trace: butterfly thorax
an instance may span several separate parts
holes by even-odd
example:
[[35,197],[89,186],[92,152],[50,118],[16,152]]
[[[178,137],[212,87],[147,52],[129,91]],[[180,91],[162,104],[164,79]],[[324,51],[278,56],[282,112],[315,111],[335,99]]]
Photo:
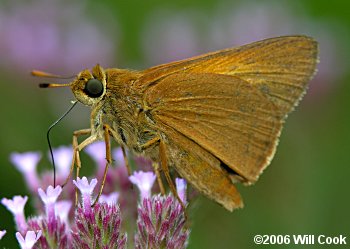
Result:
[[93,107],[92,116],[91,120],[95,120],[95,124],[92,124],[98,129],[100,134],[102,134],[102,127],[106,124],[112,128],[112,136],[119,144],[125,146],[137,154],[142,154],[152,158],[158,157],[157,153],[154,147],[148,148],[144,148],[143,145],[156,136],[157,133],[147,112],[144,111],[144,107],[142,101],[142,95],[132,87],[134,81],[138,80],[139,72],[116,69],[106,69],[106,93],[99,103]]

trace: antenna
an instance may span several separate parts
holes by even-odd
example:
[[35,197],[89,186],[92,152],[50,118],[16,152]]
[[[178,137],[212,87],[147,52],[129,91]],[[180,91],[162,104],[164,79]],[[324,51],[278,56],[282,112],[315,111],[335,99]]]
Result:
[[57,120],[48,128],[47,135],[47,139],[50,153],[53,167],[54,177],[54,187],[56,187],[56,171],[54,157],[50,140],[50,133],[51,129],[59,123],[74,107],[77,103],[79,101],[73,101],[72,104],[66,112]]
[[70,79],[75,77],[75,75],[71,76],[62,76],[49,73],[37,70],[33,70],[32,72],[31,70],[31,74],[36,77],[52,78],[63,79]]

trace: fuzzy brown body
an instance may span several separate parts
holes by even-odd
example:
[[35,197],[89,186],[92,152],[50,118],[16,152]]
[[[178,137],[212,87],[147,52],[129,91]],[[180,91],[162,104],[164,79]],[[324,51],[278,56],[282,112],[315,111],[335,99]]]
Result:
[[[158,66],[142,71],[134,71],[119,69],[102,69],[98,64],[91,71],[85,70],[78,74],[77,79],[70,84],[72,90],[78,100],[92,108],[91,119],[91,136],[80,144],[78,150],[95,141],[104,139],[104,126],[108,125],[110,133],[118,143],[136,153],[144,155],[161,164],[163,169],[172,167],[199,191],[222,205],[229,210],[243,206],[240,196],[233,183],[238,181],[248,184],[254,183],[273,158],[284,120],[297,104],[305,92],[308,82],[314,74],[317,62],[317,44],[313,39],[302,36],[291,36],[268,39],[236,48],[228,49],[168,64]],[[92,79],[96,79],[103,84],[103,91],[97,96],[88,96],[86,84]]]

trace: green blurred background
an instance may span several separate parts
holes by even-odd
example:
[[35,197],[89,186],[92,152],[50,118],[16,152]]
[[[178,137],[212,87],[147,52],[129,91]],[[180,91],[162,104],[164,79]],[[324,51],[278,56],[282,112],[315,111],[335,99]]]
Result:
[[[41,151],[46,155],[47,147],[45,135],[48,126],[66,110],[73,97],[69,89],[46,90],[36,87],[40,80],[29,76],[29,70],[36,69],[64,75],[72,75],[85,68],[90,68],[98,63],[105,67],[114,67],[140,69],[210,51],[243,44],[270,37],[289,34],[305,34],[315,37],[320,43],[320,57],[319,72],[311,84],[308,93],[297,109],[288,119],[274,160],[255,185],[251,187],[238,186],[245,201],[245,208],[231,213],[202,197],[191,214],[193,219],[189,248],[261,248],[252,242],[255,234],[309,234],[333,236],[341,234],[350,238],[350,112],[349,53],[350,2],[318,0],[300,1],[234,1],[218,0],[138,1],[133,0],[77,1],[32,0],[28,1],[1,1],[0,3],[0,83],[2,91],[0,101],[1,110],[0,169],[0,197],[11,197],[15,194],[28,195],[22,176],[9,161],[10,152]],[[89,122],[89,109],[80,106],[53,131],[54,145],[70,144],[73,129],[87,128]],[[0,242],[0,247],[16,248],[13,218],[1,204],[0,209],[0,230],[6,229],[7,233]],[[27,204],[26,215],[34,214],[33,210]],[[43,169],[50,166],[45,160],[39,165]],[[283,248],[303,248],[292,244]]]

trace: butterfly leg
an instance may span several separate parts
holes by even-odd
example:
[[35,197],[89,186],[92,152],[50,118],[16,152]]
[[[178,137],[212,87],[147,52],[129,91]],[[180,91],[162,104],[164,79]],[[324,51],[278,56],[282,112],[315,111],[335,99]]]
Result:
[[132,175],[131,174],[131,169],[128,159],[125,148],[124,146],[121,146],[123,156],[126,168],[127,168],[128,176]]
[[[80,177],[79,176],[81,165],[80,155],[79,153],[83,148],[92,143],[96,141],[98,138],[96,134],[92,134],[92,130],[90,129],[84,129],[76,131],[73,134],[73,139],[72,143],[73,147],[73,157],[70,172],[63,185],[61,186],[65,186],[68,182],[71,177],[75,165],[77,166],[76,171],[76,177]],[[84,135],[90,135],[89,137],[85,139],[82,143],[78,144],[78,137]],[[76,201],[75,199],[76,205],[78,202],[78,192],[76,188],[75,197],[76,195]]]
[[[79,177],[80,167],[81,169],[81,164],[79,152],[78,147],[79,146],[77,137],[84,135],[88,135],[91,134],[91,129],[83,129],[81,130],[75,131],[73,134],[73,139],[72,143],[73,149],[73,156],[69,174],[66,179],[62,186],[63,187],[67,184],[72,175],[75,164],[77,166],[76,175],[76,177]],[[75,195],[75,203],[77,206],[78,200],[78,193],[76,188]]]
[[[159,163],[157,162],[153,162],[152,165],[155,171],[155,172],[157,179],[158,184],[162,195],[165,195],[165,189],[162,180],[160,172],[161,168],[160,170]],[[154,137],[145,143],[146,144],[141,145],[141,149],[144,150],[148,148],[149,148],[155,144],[159,143],[160,139],[159,136],[156,136]]]
[[158,184],[160,189],[161,194],[164,195],[165,195],[165,189],[161,178],[160,171],[159,163],[157,162],[153,162],[152,165],[155,171],[155,172],[157,179]]
[[[120,146],[122,150],[123,157],[127,170],[129,177],[131,174],[131,168],[128,159],[125,147],[122,145],[120,145]],[[104,130],[106,130],[107,129],[110,136],[112,136],[117,142],[118,140],[118,136],[117,132],[110,127],[110,126],[105,124],[104,126]],[[105,128],[106,127],[108,128]],[[106,134],[105,135],[106,137]]]
[[108,170],[109,167],[112,162],[111,150],[111,146],[110,141],[111,130],[110,126],[105,124],[106,125],[103,125],[104,134],[104,138],[106,150],[106,166],[105,166],[103,178],[99,192],[95,200],[92,205],[93,206],[97,203],[103,191],[103,190],[105,183]]
[[179,202],[184,211],[185,210],[185,206],[183,202],[179,196],[177,192],[176,188],[171,178],[169,171],[168,164],[167,166],[166,151],[165,144],[161,139],[159,146],[159,151],[161,166],[164,173],[166,179],[169,185],[170,189],[172,193],[176,198]]
[[81,167],[81,163],[79,153],[78,149],[77,151],[78,146],[78,142],[77,137],[83,135],[87,135],[91,134],[91,129],[82,129],[84,130],[79,130],[74,132],[73,135],[73,143],[72,141],[73,149],[73,156],[69,174],[66,179],[62,186],[63,187],[66,185],[71,177],[75,164],[79,168]]

